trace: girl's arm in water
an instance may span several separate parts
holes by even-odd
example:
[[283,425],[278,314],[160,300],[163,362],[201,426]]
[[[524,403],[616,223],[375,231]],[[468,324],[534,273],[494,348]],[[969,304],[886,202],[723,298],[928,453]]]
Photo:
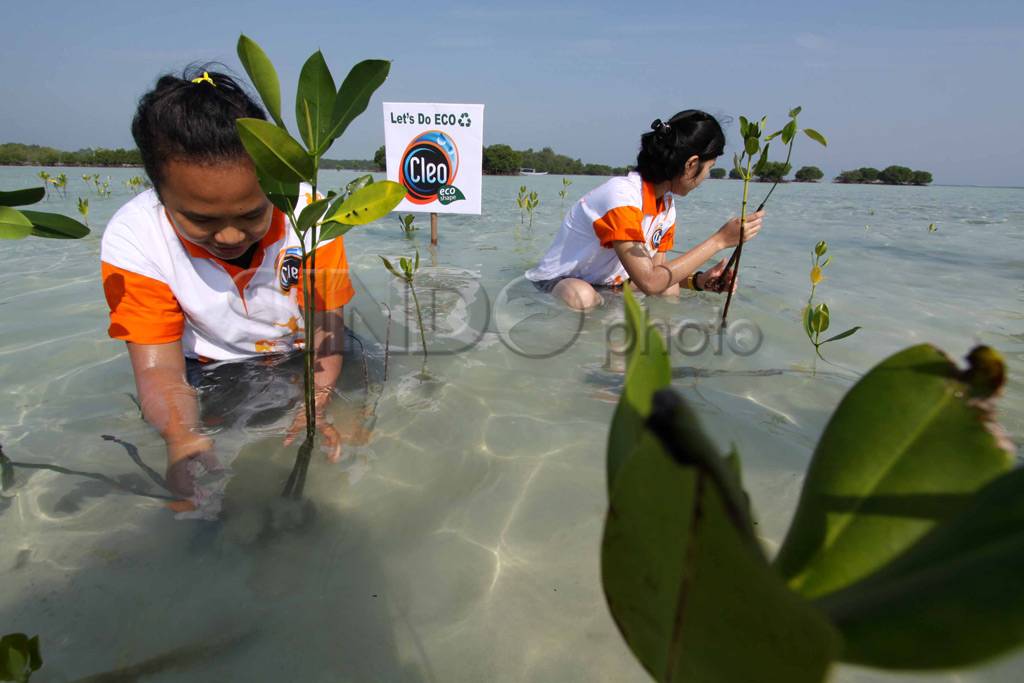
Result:
[[[161,344],[139,344],[128,341],[127,345],[143,416],[162,436],[167,446],[169,474],[175,464],[186,459],[206,454],[212,451],[213,440],[198,433],[199,414],[197,392],[187,383],[184,354],[180,340]],[[175,482],[169,481],[173,490]]]
[[[655,295],[667,293],[700,267],[720,250],[735,246],[739,243],[739,218],[733,218],[727,222],[716,232],[692,249],[668,262],[650,256],[642,243],[633,241],[617,241],[613,243],[615,251],[630,277],[631,282],[646,295]],[[746,216],[744,230],[744,241],[748,241],[757,235],[761,228],[764,211]],[[716,269],[725,264],[717,264]]]

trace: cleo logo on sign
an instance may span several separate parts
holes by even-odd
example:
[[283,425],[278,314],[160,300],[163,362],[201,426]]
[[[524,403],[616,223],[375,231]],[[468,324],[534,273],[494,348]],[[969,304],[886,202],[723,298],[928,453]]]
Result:
[[452,184],[458,174],[459,154],[453,139],[442,131],[433,130],[422,133],[413,139],[402,155],[399,172],[399,181],[407,190],[406,199],[415,204],[427,204],[436,200],[443,206],[465,198],[464,194]]
[[296,247],[286,249],[281,258],[278,267],[278,282],[280,289],[284,292],[288,292],[292,286],[299,282],[301,263],[301,249]]

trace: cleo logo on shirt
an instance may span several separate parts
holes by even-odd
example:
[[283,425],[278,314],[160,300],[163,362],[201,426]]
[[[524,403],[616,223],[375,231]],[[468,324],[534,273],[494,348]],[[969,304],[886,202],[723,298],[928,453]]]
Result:
[[658,249],[662,240],[664,235],[664,231],[659,227],[654,233],[652,237],[652,245],[654,249]]
[[407,190],[406,199],[415,204],[427,204],[437,200],[443,205],[466,198],[460,190],[452,185],[457,175],[459,164],[459,155],[454,140],[443,131],[431,130],[422,133],[415,137],[403,153],[399,170],[399,181]]
[[280,289],[284,292],[288,292],[292,286],[299,282],[301,263],[301,249],[296,247],[286,249],[278,265],[278,282]]

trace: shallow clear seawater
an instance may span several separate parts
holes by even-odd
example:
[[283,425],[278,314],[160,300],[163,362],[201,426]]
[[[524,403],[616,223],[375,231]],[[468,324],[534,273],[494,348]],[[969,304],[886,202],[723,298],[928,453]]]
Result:
[[[222,456],[234,460],[221,521],[178,519],[157,500],[121,492],[102,482],[52,472],[19,470],[18,495],[0,499],[0,630],[40,633],[46,665],[39,681],[64,681],[153,660],[145,681],[646,681],[608,615],[599,582],[598,551],[605,507],[604,444],[621,377],[608,369],[605,336],[622,314],[618,298],[580,321],[517,279],[544,251],[560,220],[560,176],[528,178],[485,178],[484,216],[441,216],[441,248],[430,251],[426,215],[412,241],[403,236],[394,217],[351,232],[346,239],[361,318],[352,325],[367,349],[365,390],[361,354],[351,353],[333,419],[354,440],[340,465],[315,459],[309,475],[307,520],[295,529],[276,498],[296,452],[282,447],[275,422],[220,427],[215,436]],[[776,190],[764,232],[744,253],[742,287],[730,318],[755,322],[765,335],[759,351],[746,357],[709,348],[694,356],[674,345],[675,386],[698,408],[707,428],[723,446],[737,443],[766,544],[773,548],[785,532],[813,446],[837,402],[859,374],[901,347],[931,341],[959,359],[977,342],[1002,350],[1011,372],[999,419],[1018,445],[1024,432],[1024,190],[950,187],[907,188],[789,184]],[[160,491],[110,435],[135,447],[143,463],[163,472],[161,439],[140,420],[124,344],[108,340],[98,261],[101,226],[130,195],[123,182],[137,169],[96,169],[113,178],[114,197],[100,200],[79,179],[86,169],[69,169],[68,200],[50,199],[40,209],[74,213],[75,196],[91,196],[94,234],[81,242],[0,241],[0,443],[11,458],[107,475],[136,490]],[[830,361],[811,375],[813,353],[798,319],[807,295],[811,248],[826,238],[834,259],[816,296],[831,307],[834,331],[862,324],[859,334],[826,350]],[[429,381],[421,381],[417,337],[399,322],[407,311],[403,290],[381,267],[378,255],[411,255],[416,244],[422,252],[421,297],[433,326]],[[680,201],[677,250],[701,240],[738,208],[740,184],[710,180]],[[975,671],[929,677],[883,675],[850,667],[837,670],[835,681],[1018,681],[1024,674],[1024,655],[1015,655]],[[650,301],[653,315],[676,325],[715,318],[721,298],[686,293],[679,299]],[[533,229],[521,225],[514,198],[520,183],[541,193]],[[388,383],[383,384],[383,321],[377,301],[394,310]],[[0,188],[33,185],[36,168],[0,168]],[[577,176],[570,188],[570,201],[603,180]],[[338,186],[356,174],[328,171],[322,185]],[[364,421],[370,434],[355,438]]]

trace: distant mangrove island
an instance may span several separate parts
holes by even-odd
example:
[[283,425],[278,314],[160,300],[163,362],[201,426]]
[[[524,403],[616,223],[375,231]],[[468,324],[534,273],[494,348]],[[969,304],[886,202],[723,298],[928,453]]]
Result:
[[[892,165],[881,170],[871,167],[866,167],[843,171],[833,179],[833,183],[850,184],[916,185],[921,186],[930,184],[934,178],[929,171],[914,170],[904,166]],[[757,182],[786,182],[786,176],[791,172],[791,166],[782,162],[767,162],[755,177]],[[825,176],[822,170],[815,166],[804,166],[797,170],[794,176],[795,182],[817,182]],[[711,170],[710,177],[716,179],[728,178],[733,179],[742,179],[736,168],[728,171],[720,167]]]
[[[587,163],[556,152],[548,146],[538,151],[531,149],[517,150],[506,144],[495,144],[483,148],[483,173],[494,175],[517,175],[521,168],[531,168],[538,172],[566,175],[585,175],[606,176],[624,174],[628,170],[626,166],[616,167],[603,164]],[[125,167],[142,166],[141,157],[137,149],[126,149],[86,148],[75,151],[67,151],[46,146],[4,142],[0,147],[0,165],[11,166],[48,166]],[[385,170],[385,147],[380,145],[372,159],[321,159],[321,169],[371,171],[381,172]]]

